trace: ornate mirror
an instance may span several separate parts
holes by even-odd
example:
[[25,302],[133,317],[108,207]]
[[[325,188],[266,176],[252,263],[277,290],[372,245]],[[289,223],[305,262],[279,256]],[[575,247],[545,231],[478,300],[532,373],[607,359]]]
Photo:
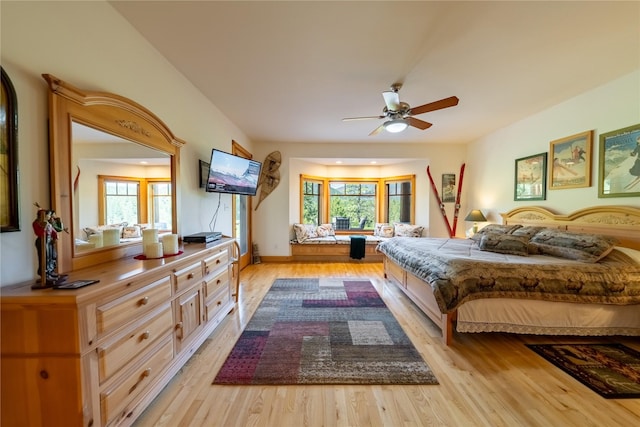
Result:
[[[62,220],[69,233],[59,233],[58,250],[58,271],[63,273],[120,258],[142,253],[141,228],[148,227],[177,233],[178,215],[176,202],[178,189],[179,152],[185,141],[176,138],[160,119],[142,106],[126,98],[113,94],[80,90],[53,76],[45,73],[44,78],[49,83],[50,132],[51,207]],[[119,233],[105,232],[109,229],[117,229]]]

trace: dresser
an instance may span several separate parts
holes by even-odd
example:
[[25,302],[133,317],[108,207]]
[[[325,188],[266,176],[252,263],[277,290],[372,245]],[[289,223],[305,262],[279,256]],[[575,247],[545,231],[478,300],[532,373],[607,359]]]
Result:
[[99,283],[75,290],[32,290],[28,284],[2,288],[0,300],[1,354],[1,425],[6,426],[128,426],[135,420],[235,306],[238,279],[234,261],[237,246],[234,239],[224,238],[212,244],[186,244],[181,255],[161,259],[141,260],[126,258],[71,272],[67,280],[96,279]]

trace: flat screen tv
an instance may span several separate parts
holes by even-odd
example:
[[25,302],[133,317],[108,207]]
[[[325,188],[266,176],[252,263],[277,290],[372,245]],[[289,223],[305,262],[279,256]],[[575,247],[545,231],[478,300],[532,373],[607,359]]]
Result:
[[262,166],[261,162],[234,155],[214,148],[211,155],[208,178],[206,188],[206,192],[214,192],[236,194],[255,196]]

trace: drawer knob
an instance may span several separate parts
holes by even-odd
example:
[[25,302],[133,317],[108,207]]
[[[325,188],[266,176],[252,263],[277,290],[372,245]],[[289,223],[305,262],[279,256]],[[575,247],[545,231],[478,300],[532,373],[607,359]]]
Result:
[[150,335],[150,332],[149,331],[145,331],[141,336],[141,339],[144,340],[149,339]]
[[222,283],[221,282],[221,280],[219,279],[215,282],[218,284]]
[[218,259],[216,260],[216,264],[220,264],[221,261]]
[[140,305],[147,305],[149,301],[149,297],[146,296],[144,297],[140,300]]
[[149,377],[151,373],[151,368],[148,368],[144,370],[141,375],[143,377],[141,378]]
[[191,279],[195,276],[194,275],[193,273],[189,273],[187,276],[187,279]]

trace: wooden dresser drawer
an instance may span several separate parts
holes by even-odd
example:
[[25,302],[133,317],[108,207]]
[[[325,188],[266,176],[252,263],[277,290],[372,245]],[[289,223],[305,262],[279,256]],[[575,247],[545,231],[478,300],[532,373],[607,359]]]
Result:
[[225,249],[210,257],[203,260],[204,272],[205,275],[212,273],[216,270],[223,266],[227,265],[229,258],[228,251],[229,250]]
[[132,319],[142,315],[156,307],[159,304],[170,299],[171,293],[170,277],[168,276],[145,287],[105,304],[101,305],[97,308],[97,329],[99,334],[104,334],[114,330],[119,326],[130,321]]
[[149,357],[134,369],[132,373],[128,373],[124,375],[122,380],[100,393],[102,425],[117,425],[122,419],[126,418],[130,410],[128,406],[138,393],[150,384],[163,370],[171,360],[173,356],[173,346],[170,335],[162,341],[162,343],[159,348],[155,348],[149,352]]
[[202,266],[202,262],[197,262],[179,270],[174,272],[172,276],[174,285],[174,291],[177,293],[187,288],[202,279],[203,275]]
[[227,290],[227,292],[223,292],[206,304],[206,320],[209,321],[216,317],[221,310],[226,307],[229,302],[230,298],[230,294]]
[[229,284],[229,273],[227,268],[225,268],[211,278],[207,279],[205,282],[205,298],[208,299],[215,295],[222,287],[228,288]]
[[110,377],[135,357],[149,347],[155,341],[173,327],[173,318],[170,304],[166,304],[157,314],[147,318],[132,330],[119,336],[115,339],[98,347],[98,361],[99,379],[101,383]]

